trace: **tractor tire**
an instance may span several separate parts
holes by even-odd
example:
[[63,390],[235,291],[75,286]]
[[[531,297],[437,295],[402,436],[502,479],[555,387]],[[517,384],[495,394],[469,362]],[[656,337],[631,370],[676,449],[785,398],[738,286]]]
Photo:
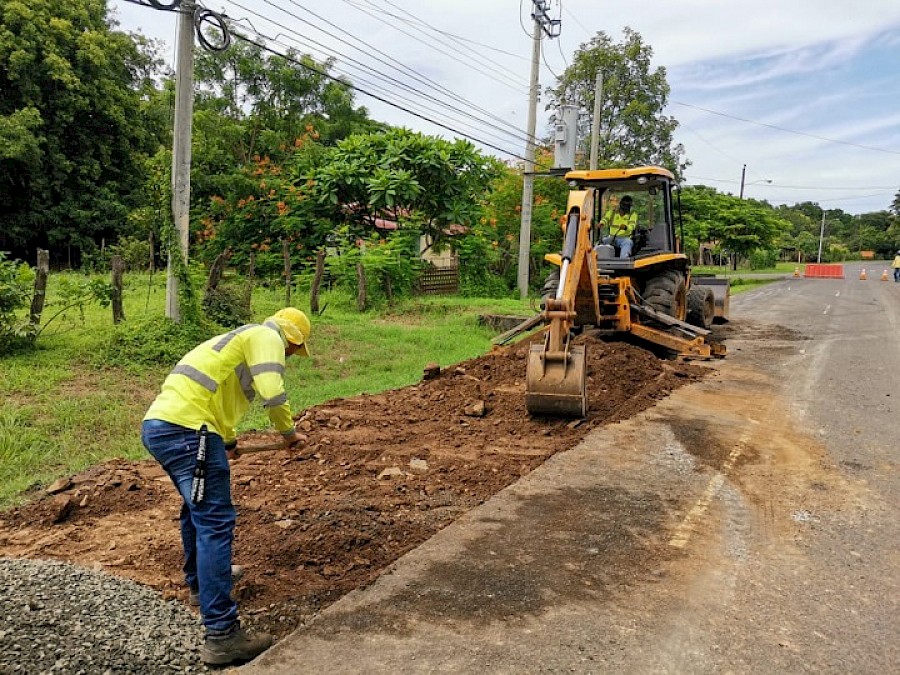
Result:
[[687,294],[684,274],[678,271],[670,270],[658,276],[650,278],[645,284],[643,298],[646,304],[658,311],[681,321],[685,320],[687,313]]
[[696,287],[689,290],[687,298],[687,322],[693,325],[708,330],[712,327],[715,314],[715,308],[713,292],[708,287]]
[[541,308],[544,309],[546,304],[546,300],[548,297],[555,298],[559,287],[560,279],[560,268],[555,268],[550,273],[546,279],[541,290]]

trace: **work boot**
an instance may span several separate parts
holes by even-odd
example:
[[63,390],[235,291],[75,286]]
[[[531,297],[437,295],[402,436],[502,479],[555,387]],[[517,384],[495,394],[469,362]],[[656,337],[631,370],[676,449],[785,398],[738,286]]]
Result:
[[217,637],[207,636],[201,651],[201,659],[204,664],[222,666],[240,662],[250,661],[271,646],[273,642],[272,636],[266,633],[248,633],[242,628],[238,627],[227,636]]
[[[231,565],[231,581],[233,586],[241,579],[244,573],[244,567],[237,565]],[[189,604],[195,607],[199,607],[200,603],[199,589],[190,589],[189,598]]]

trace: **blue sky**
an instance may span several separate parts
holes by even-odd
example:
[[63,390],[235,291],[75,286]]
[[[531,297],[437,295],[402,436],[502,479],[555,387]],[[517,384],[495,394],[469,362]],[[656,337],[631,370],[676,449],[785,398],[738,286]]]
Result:
[[[540,88],[552,85],[579,46],[601,29],[618,42],[626,25],[639,32],[654,51],[654,66],[665,66],[671,90],[668,112],[682,123],[676,135],[692,164],[686,172],[687,183],[704,183],[734,194],[739,193],[742,168],[746,164],[745,195],[778,204],[809,200],[853,213],[887,209],[900,186],[900,1],[872,0],[853,4],[840,0],[689,0],[674,3],[624,3],[605,0],[550,0],[550,16],[562,18],[560,38],[543,41]],[[530,0],[332,0],[202,0],[205,7],[251,21],[252,29],[277,40],[273,48],[293,47],[319,58],[337,57],[336,68],[360,86],[469,135],[519,155],[524,155],[531,45]],[[176,17],[120,0],[111,0],[124,30],[138,30],[167,43],[166,55],[172,60]],[[356,97],[377,119],[446,137],[452,132],[361,94]],[[457,99],[456,105],[446,106],[400,88],[399,82],[409,83],[428,96]],[[538,134],[545,132],[548,118],[540,105]]]

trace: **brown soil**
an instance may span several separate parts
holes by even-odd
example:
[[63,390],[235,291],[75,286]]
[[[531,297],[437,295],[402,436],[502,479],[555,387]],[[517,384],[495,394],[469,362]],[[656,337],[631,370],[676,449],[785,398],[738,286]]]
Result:
[[[232,483],[238,518],[234,557],[247,571],[235,590],[246,623],[283,635],[350,590],[369,584],[399,557],[554,454],[575,445],[593,427],[626,418],[646,408],[678,386],[701,377],[707,369],[661,359],[638,346],[583,337],[578,341],[587,342],[590,413],[585,421],[532,418],[524,408],[524,382],[527,342],[442,370],[438,377],[399,390],[327,402],[297,415],[297,426],[309,437],[306,449],[298,454],[280,450],[243,455],[232,463]],[[154,461],[113,460],[84,471],[25,505],[0,515],[0,556],[59,558],[105,570],[155,587],[166,597],[187,598],[182,580],[178,516],[180,503],[171,483]],[[251,432],[240,439],[246,449],[278,440],[272,435]]]

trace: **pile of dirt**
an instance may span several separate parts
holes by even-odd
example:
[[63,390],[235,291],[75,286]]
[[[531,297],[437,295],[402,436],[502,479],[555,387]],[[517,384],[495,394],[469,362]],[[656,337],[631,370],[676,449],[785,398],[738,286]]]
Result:
[[[323,607],[353,589],[370,583],[391,563],[464,513],[536,467],[551,455],[574,446],[593,427],[633,416],[681,385],[704,376],[705,368],[662,360],[642,348],[622,342],[608,343],[584,335],[578,341],[587,343],[590,414],[585,421],[530,417],[523,404],[527,341],[434,373],[435,377],[402,389],[332,401],[306,410],[296,418],[298,428],[309,438],[304,450],[296,454],[281,450],[242,455],[232,463],[233,497],[239,512],[234,558],[247,572],[235,590],[245,622],[283,636]],[[51,485],[39,499],[0,515],[0,556],[56,558],[91,566],[150,585],[167,597],[187,598],[180,571],[179,501],[168,479],[155,462],[113,460]],[[250,433],[240,439],[245,448],[278,441],[274,435]]]

